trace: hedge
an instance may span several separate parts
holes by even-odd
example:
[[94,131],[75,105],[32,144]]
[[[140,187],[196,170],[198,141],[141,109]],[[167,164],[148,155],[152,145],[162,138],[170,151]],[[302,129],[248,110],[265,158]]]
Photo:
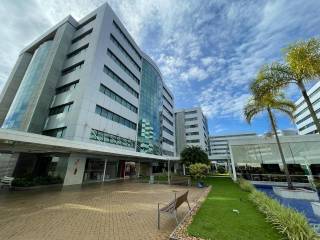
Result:
[[320,239],[312,228],[309,224],[305,216],[291,208],[288,208],[282,205],[276,200],[269,197],[264,193],[256,190],[252,184],[246,180],[240,179],[239,182],[240,187],[245,191],[250,192],[249,196],[249,200],[253,202],[260,212],[262,212],[266,217],[266,221],[272,224],[274,228],[275,228],[289,240],[313,240]]

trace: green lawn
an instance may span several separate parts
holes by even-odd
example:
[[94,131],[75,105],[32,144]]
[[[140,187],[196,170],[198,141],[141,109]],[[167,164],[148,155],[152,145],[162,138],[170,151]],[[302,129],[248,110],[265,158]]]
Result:
[[[201,237],[205,239],[220,240],[270,240],[281,239],[281,236],[270,224],[266,222],[264,217],[248,199],[248,193],[241,190],[238,185],[234,183],[230,178],[217,178],[211,177],[206,180],[207,184],[212,185],[212,189],[207,198],[194,218],[194,220],[187,230],[190,235]],[[239,210],[241,214],[234,213],[233,209]]]

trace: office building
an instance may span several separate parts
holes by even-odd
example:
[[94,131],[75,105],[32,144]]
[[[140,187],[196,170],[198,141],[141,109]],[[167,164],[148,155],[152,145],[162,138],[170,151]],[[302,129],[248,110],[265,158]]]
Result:
[[[22,50],[5,86],[0,97],[0,122],[2,128],[44,135],[78,142],[91,143],[132,152],[134,157],[136,152],[171,156],[175,156],[174,100],[172,94],[163,81],[161,73],[156,65],[137,45],[108,4],[104,4],[78,22],[73,17],[69,16],[54,26],[29,45]],[[83,179],[101,179],[101,175],[112,178],[120,174],[120,169],[124,169],[124,161],[114,160],[108,160],[106,165],[105,159],[83,156],[77,157],[76,166],[81,165]],[[43,169],[48,169],[50,164],[55,163],[57,169],[61,169],[73,163],[58,160],[57,156],[22,153],[10,158],[12,162],[17,162],[16,168],[13,174],[18,175],[23,173],[32,174]],[[71,156],[64,159],[76,159]]]
[[[317,133],[317,130],[312,118],[310,114],[310,112],[305,101],[303,97],[301,97],[295,102],[296,108],[296,110],[294,114],[295,123],[298,129],[300,135],[312,134]],[[317,115],[317,118],[320,119],[320,82],[318,81],[315,85],[308,90],[307,93],[310,99],[314,109]]]
[[257,133],[253,133],[249,132],[249,133],[230,134],[224,135],[219,135],[209,136],[209,159],[212,161],[220,162],[224,162],[230,159],[230,154],[229,141],[233,139],[239,139],[255,137]]
[[200,107],[194,108],[177,110],[175,113],[176,137],[176,148],[177,156],[179,156],[181,152],[185,147],[190,146],[199,146],[208,153],[208,128],[207,119],[203,113]]
[[[282,129],[277,130],[278,137],[279,136],[289,136],[298,135],[298,130],[294,129]],[[269,131],[263,134],[263,135],[267,137],[274,136],[274,135],[273,131]]]

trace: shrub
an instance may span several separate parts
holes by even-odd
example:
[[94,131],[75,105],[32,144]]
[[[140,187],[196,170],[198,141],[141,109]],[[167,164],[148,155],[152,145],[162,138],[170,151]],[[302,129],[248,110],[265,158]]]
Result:
[[28,177],[22,178],[15,178],[12,182],[12,186],[19,187],[30,187],[38,185],[45,185],[56,184],[60,184],[64,181],[63,180],[60,176],[55,177],[53,176],[46,176],[44,177],[38,177],[32,178]]
[[219,166],[218,165],[217,170],[219,174],[223,174],[226,173],[226,170],[224,166]]
[[12,181],[11,185],[17,187],[29,187],[34,186],[34,182],[29,180],[30,179],[24,178],[16,178]]
[[239,185],[241,189],[247,192],[253,192],[255,189],[255,187],[248,181],[242,178],[241,177],[238,181]]
[[51,176],[39,176],[41,177],[37,177],[33,179],[33,181],[35,184],[36,185],[44,185],[57,184],[62,183],[62,178],[58,176],[57,177]]
[[292,240],[314,240],[319,239],[314,231],[310,226],[305,216],[298,212],[290,208],[287,208],[283,206],[277,201],[268,197],[266,194],[256,190],[254,190],[249,194],[249,198],[266,217],[267,222],[269,222],[281,233],[285,235],[287,239]]
[[195,179],[201,179],[205,178],[207,174],[210,167],[208,165],[201,163],[197,163],[195,164],[191,164],[189,167],[189,171],[191,176]]

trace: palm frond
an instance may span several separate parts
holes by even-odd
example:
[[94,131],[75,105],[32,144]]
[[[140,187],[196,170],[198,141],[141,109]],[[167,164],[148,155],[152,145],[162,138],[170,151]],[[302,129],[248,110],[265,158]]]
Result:
[[307,82],[316,78],[320,76],[320,40],[315,38],[310,39],[305,41],[299,41],[293,44],[289,45],[284,51],[285,55],[285,59],[288,65],[291,70],[297,77],[299,81]]
[[250,124],[253,118],[259,113],[264,111],[265,109],[265,107],[263,106],[257,101],[253,98],[251,99],[250,99],[244,108],[244,116],[247,122]]
[[292,120],[294,120],[293,113],[294,112],[296,108],[294,103],[291,101],[287,99],[281,94],[280,94],[273,99],[272,98],[272,102],[270,102],[270,108],[271,108],[280,112],[284,113],[289,116]]
[[275,93],[275,94],[280,91],[283,87],[286,87],[291,83],[295,81],[295,77],[294,75],[286,65],[279,63],[275,62],[273,63],[268,65],[264,65],[260,70],[257,75],[256,79],[251,83],[250,88],[251,92],[257,97],[259,97],[263,96],[267,93]]

